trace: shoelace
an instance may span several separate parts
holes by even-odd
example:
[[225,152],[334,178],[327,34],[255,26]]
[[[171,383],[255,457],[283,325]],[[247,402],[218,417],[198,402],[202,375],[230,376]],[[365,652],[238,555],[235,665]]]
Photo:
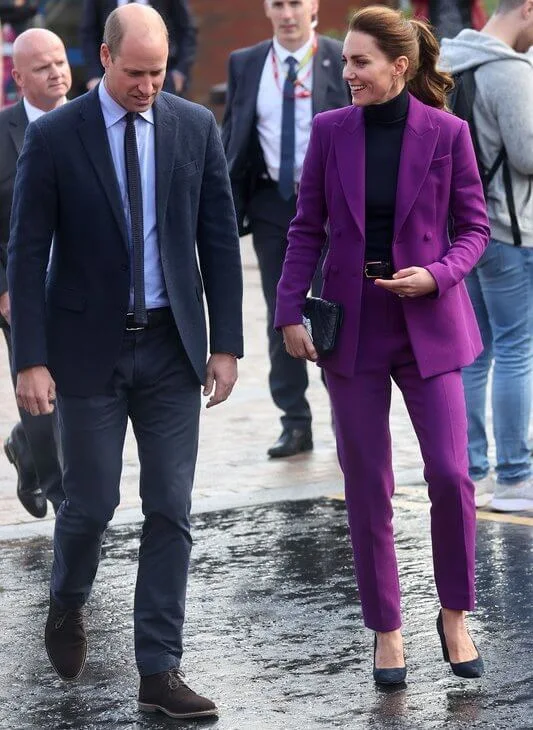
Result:
[[73,622],[79,625],[83,624],[84,616],[80,609],[67,609],[59,615],[56,619],[54,623],[54,629],[59,630],[63,625],[68,615],[71,614],[73,615]]
[[191,687],[189,686],[185,680],[185,676],[182,670],[176,668],[169,670],[168,682],[170,690],[175,690],[182,686],[186,687],[189,691],[193,691]]

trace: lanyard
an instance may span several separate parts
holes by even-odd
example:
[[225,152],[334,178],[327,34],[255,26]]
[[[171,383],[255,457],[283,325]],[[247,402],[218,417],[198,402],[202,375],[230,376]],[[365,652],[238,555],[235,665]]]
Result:
[[[313,43],[296,69],[297,74],[309,64],[309,68],[302,79],[296,79],[295,84],[295,91],[294,98],[309,98],[312,93],[310,90],[306,89],[303,82],[309,78],[312,70],[312,64],[310,63],[317,51],[318,43],[316,34],[313,35]],[[280,93],[283,93],[281,84],[277,56],[273,45],[271,51],[271,56],[273,72],[276,84]],[[301,91],[296,88],[301,86]]]

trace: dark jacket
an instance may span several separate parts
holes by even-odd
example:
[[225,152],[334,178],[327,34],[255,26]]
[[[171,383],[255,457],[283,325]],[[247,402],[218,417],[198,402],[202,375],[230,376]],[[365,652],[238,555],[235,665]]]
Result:
[[[97,89],[46,115],[28,127],[16,178],[9,249],[8,278],[11,299],[13,351],[16,371],[36,365],[46,364],[64,395],[91,395],[103,392],[112,375],[121,347],[129,301],[130,271],[127,228]],[[163,272],[170,304],[184,347],[200,382],[205,380],[207,341],[203,296],[204,289],[209,313],[210,351],[242,355],[242,280],[238,237],[225,158],[215,119],[208,109],[163,92],[154,103],[156,174],[157,228]],[[54,240],[49,266],[52,236]]]
[[[259,171],[252,148],[256,119],[256,104],[260,81],[264,65],[272,46],[272,40],[266,40],[254,46],[238,50],[232,53],[229,60],[227,102],[222,127],[222,137],[227,159],[239,226],[241,234],[247,232],[244,222],[249,202],[255,188]],[[323,36],[319,36],[317,51],[313,60],[313,81],[312,108],[313,116],[320,112],[348,105],[351,101],[348,88],[342,77],[342,42]]]
[[[187,78],[195,59],[197,43],[196,37],[197,31],[189,9],[188,0],[151,0],[150,5],[161,14],[167,26],[169,34],[170,51],[167,69],[180,71]],[[87,79],[102,77],[103,71],[100,61],[100,48],[103,36],[105,23],[108,16],[117,6],[116,0],[83,0],[83,7],[80,31],[82,47],[87,71]]]
[[25,132],[28,125],[28,120],[22,100],[15,105],[7,108],[0,112],[0,294],[4,293],[7,289],[6,269],[7,265],[7,249],[12,202],[17,162],[23,144]]

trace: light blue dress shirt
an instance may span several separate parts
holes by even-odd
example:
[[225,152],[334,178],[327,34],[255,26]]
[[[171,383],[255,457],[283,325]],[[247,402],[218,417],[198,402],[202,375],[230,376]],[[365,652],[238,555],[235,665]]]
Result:
[[[135,125],[141,174],[143,209],[144,255],[145,293],[146,309],[169,306],[161,262],[157,230],[156,207],[155,131],[153,109],[140,113],[135,120]],[[125,217],[130,245],[130,268],[133,273],[133,250],[131,238],[131,223],[128,194],[124,146],[126,123],[125,116],[127,111],[111,97],[103,81],[99,84],[98,91],[110,148],[119,186],[123,209]],[[129,309],[133,312],[133,276],[130,288],[130,302]]]

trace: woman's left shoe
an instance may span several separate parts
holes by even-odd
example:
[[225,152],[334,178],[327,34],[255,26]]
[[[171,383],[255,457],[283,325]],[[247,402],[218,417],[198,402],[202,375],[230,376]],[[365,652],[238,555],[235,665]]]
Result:
[[376,683],[382,685],[393,685],[405,683],[407,672],[406,666],[397,668],[377,668],[375,662],[377,646],[377,637],[375,634],[374,642],[373,678]]
[[457,676],[470,679],[479,678],[484,674],[484,665],[483,660],[474,642],[474,646],[478,654],[477,658],[473,660],[458,663],[454,663],[450,661],[449,653],[444,632],[442,613],[442,608],[439,612],[436,624],[438,633],[440,638],[443,655],[444,660],[449,663],[453,673]]

